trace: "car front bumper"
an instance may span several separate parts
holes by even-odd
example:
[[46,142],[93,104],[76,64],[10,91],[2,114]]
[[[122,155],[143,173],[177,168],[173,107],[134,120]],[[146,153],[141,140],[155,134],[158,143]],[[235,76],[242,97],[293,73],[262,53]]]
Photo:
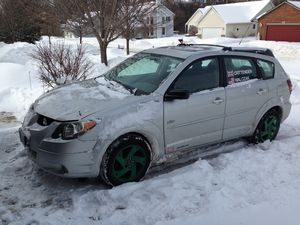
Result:
[[93,150],[96,144],[96,140],[90,141],[77,139],[67,140],[49,138],[49,134],[53,132],[54,126],[44,127],[34,124],[29,128],[20,127],[19,132],[20,139],[24,146],[30,159],[40,168],[48,172],[59,176],[76,178],[83,177],[97,177],[99,173],[99,160],[98,152]]

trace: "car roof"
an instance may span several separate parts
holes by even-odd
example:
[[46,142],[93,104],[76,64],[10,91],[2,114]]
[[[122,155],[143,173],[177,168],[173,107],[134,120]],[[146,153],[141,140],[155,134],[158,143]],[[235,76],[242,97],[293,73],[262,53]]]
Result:
[[237,47],[232,47],[217,45],[202,44],[192,45],[188,45],[182,44],[184,45],[162,47],[150,49],[143,51],[143,52],[147,53],[163,55],[179,58],[185,59],[193,55],[200,54],[211,53],[213,52],[222,54],[227,51],[236,52],[247,53],[267,55],[268,56],[274,57],[274,56],[271,50],[266,48],[259,48]]

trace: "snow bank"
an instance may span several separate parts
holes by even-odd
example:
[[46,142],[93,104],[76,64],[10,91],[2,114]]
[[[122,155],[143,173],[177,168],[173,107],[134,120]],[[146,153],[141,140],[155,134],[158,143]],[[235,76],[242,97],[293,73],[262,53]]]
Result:
[[[240,140],[225,147],[234,152],[220,155],[216,158],[199,160],[194,163],[165,174],[159,173],[153,175],[142,182],[125,184],[111,189],[95,180],[80,181],[72,179],[63,179],[43,172],[35,168],[17,140],[16,128],[0,129],[0,141],[1,145],[0,158],[0,172],[1,176],[0,189],[1,200],[0,205],[0,220],[3,224],[18,225],[25,224],[58,225],[62,224],[133,225],[208,225],[218,225],[222,224],[239,225],[251,225],[255,224],[272,225],[298,225],[300,218],[298,211],[300,207],[300,172],[298,168],[300,163],[300,133],[299,104],[294,104],[290,117],[282,126],[277,139],[273,142],[256,145],[248,145]],[[299,92],[293,92],[293,98],[300,98]]]

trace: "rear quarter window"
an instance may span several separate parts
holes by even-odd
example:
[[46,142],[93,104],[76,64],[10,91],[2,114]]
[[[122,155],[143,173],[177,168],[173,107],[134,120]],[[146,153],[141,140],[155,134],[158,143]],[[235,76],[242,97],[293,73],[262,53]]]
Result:
[[257,62],[259,69],[262,75],[263,79],[269,79],[274,78],[274,73],[275,67],[274,63],[267,61],[258,59]]
[[258,78],[256,67],[254,61],[250,58],[248,58],[235,56],[233,57],[225,57],[224,60],[226,72],[228,86],[233,84],[247,81]]

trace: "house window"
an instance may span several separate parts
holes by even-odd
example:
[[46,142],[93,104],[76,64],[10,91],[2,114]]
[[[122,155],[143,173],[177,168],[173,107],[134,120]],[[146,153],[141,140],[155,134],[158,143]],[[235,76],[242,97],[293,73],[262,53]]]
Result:
[[169,17],[166,17],[166,22],[170,22],[171,21],[171,17],[167,16]]
[[146,23],[149,24],[150,24],[150,17],[147,17],[147,19]]
[[253,29],[257,28],[256,27],[256,24],[253,24]]
[[152,26],[150,29],[149,36],[153,36],[154,34],[154,30]]
[[165,31],[165,27],[162,27],[162,35],[165,35],[166,29]]
[[162,24],[165,24],[166,22],[166,17],[162,17]]
[[153,17],[150,17],[150,24],[153,25],[154,23],[154,21]]

